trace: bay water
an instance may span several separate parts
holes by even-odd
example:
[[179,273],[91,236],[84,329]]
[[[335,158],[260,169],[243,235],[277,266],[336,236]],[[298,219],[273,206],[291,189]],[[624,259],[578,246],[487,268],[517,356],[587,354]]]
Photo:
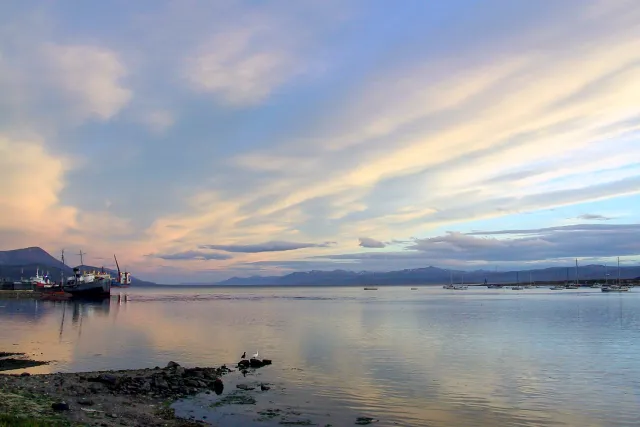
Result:
[[[237,371],[225,378],[225,393],[235,392],[235,385],[244,382],[257,387],[249,405],[220,405],[222,396],[204,395],[175,404],[178,414],[226,426],[298,425],[345,426],[372,421],[379,426],[637,426],[640,415],[640,289],[618,294],[601,293],[599,289],[552,291],[544,288],[520,291],[478,288],[456,291],[424,286],[412,291],[409,287],[384,287],[371,291],[353,287],[261,287],[203,288],[171,287],[116,289],[110,300],[96,302],[0,300],[0,351],[19,351],[52,364],[21,370],[33,373],[70,372],[165,366],[171,360],[186,366],[235,366],[243,352],[274,360],[273,364],[244,377]],[[268,384],[269,390],[261,391],[258,384]]]

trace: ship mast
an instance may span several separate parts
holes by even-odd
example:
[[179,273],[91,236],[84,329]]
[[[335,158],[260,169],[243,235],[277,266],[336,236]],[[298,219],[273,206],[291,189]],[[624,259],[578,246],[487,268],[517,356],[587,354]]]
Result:
[[81,250],[80,249],[79,254],[81,263],[80,266],[81,270],[84,265],[83,260],[83,255],[86,255],[86,253],[85,253]]

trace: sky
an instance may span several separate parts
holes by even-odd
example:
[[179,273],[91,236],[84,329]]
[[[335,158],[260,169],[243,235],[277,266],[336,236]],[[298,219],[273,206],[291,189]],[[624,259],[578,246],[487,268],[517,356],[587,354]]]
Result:
[[63,247],[71,265],[78,250],[86,251],[85,264],[111,266],[113,253],[137,277],[162,283],[213,282],[234,276],[277,275],[310,270],[391,270],[437,266],[445,268],[527,268],[585,262],[640,263],[640,164],[640,3],[633,0],[570,0],[527,2],[504,0],[401,1],[157,0],[90,2],[79,0],[0,2],[0,250],[39,246],[57,256]]

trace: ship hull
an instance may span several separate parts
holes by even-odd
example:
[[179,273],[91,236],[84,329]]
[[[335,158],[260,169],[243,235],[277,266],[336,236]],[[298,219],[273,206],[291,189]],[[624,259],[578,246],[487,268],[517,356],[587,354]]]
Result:
[[63,286],[63,290],[74,297],[85,298],[93,298],[108,297],[110,294],[111,286],[108,280],[99,280],[88,283],[82,283]]

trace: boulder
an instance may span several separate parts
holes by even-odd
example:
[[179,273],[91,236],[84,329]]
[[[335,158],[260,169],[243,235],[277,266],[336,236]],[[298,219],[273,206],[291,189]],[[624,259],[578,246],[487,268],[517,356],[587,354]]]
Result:
[[250,364],[250,367],[257,368],[264,366],[264,364],[262,360],[252,358],[252,359],[249,360]]
[[77,400],[78,405],[79,404],[85,406],[91,406],[95,403],[92,400],[85,397],[82,397]]
[[179,364],[173,361],[171,361],[167,364],[166,368],[170,369],[174,369],[181,366]]
[[214,392],[218,395],[222,394],[222,393],[224,389],[224,385],[221,379],[219,378],[217,378],[213,383]]
[[68,404],[65,402],[56,402],[55,404],[54,402],[51,406],[54,411],[67,411],[70,409]]

